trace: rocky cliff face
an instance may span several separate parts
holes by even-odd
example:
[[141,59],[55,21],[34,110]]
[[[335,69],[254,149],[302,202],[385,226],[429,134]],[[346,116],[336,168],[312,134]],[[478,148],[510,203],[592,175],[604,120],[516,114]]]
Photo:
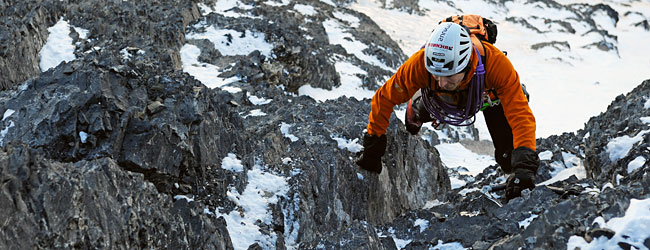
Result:
[[[231,27],[244,33],[250,29],[264,31],[274,47],[274,58],[266,58],[258,52],[243,56],[222,56],[208,40],[190,39],[187,43],[202,48],[201,58],[216,65],[234,64],[224,75],[244,78],[235,85],[246,91],[233,94],[207,87],[181,71],[180,50],[186,34],[198,29],[189,23],[200,17],[198,4],[183,1],[158,3],[158,8],[143,7],[154,3],[99,1],[56,3],[33,1],[25,3],[8,3],[15,9],[32,13],[47,4],[57,4],[50,17],[41,17],[30,21],[44,27],[50,27],[62,16],[71,24],[89,31],[88,39],[78,39],[75,48],[77,59],[42,73],[7,66],[2,69],[22,76],[15,78],[3,78],[8,89],[1,94],[3,160],[3,204],[8,212],[5,222],[25,221],[30,223],[4,223],[2,247],[164,247],[228,249],[233,247],[224,219],[214,214],[248,213],[244,206],[227,196],[233,192],[245,193],[250,172],[255,166],[288,178],[291,189],[267,209],[274,217],[270,223],[256,223],[263,235],[293,235],[289,244],[314,247],[323,241],[346,236],[338,234],[362,221],[384,223],[437,197],[442,197],[449,188],[449,180],[435,152],[428,143],[406,134],[393,119],[391,145],[405,145],[420,157],[413,157],[398,146],[386,161],[387,167],[381,176],[358,172],[353,163],[354,153],[338,147],[335,138],[355,139],[361,135],[369,112],[368,103],[345,98],[319,103],[312,99],[290,94],[306,83],[329,89],[341,84],[330,58],[333,54],[352,58],[341,46],[330,45],[322,27],[314,25],[306,30],[317,39],[305,40],[298,26],[303,16],[282,11],[293,6],[258,6],[252,15],[265,18],[231,18],[212,13],[199,20],[215,27]],[[379,56],[389,67],[396,67],[404,57],[394,43],[366,18],[359,14],[367,30],[353,31],[372,41]],[[359,65],[370,73],[365,85],[374,88],[377,81],[391,75],[388,70],[357,60]],[[223,159],[234,153],[244,167],[242,172],[225,171]],[[249,102],[252,95],[274,101],[260,109],[266,116],[245,115],[260,107]],[[38,69],[38,54],[19,62]],[[3,57],[7,65],[19,65],[17,57]],[[46,37],[23,46],[40,48]],[[283,239],[261,247],[284,247]],[[295,140],[283,134],[282,127],[288,125]],[[321,3],[324,13],[331,15],[334,7]],[[7,39],[11,53],[15,53],[15,39]],[[11,31],[20,30],[21,26],[7,26]],[[366,235],[378,237],[370,230]]]
[[[445,133],[424,132],[422,136],[410,136],[395,116],[391,117],[387,153],[381,175],[359,170],[354,163],[370,109],[368,99],[342,97],[317,100],[300,94],[306,87],[333,90],[353,81],[373,91],[407,58],[395,43],[365,15],[344,8],[345,1],[303,1],[229,2],[232,6],[212,1],[40,1],[0,2],[3,10],[0,71],[8,77],[2,77],[0,137],[0,205],[5,212],[0,216],[0,248],[71,248],[290,249],[429,248],[448,241],[479,249],[519,246],[550,248],[566,246],[569,236],[594,234],[592,222],[598,215],[608,219],[623,214],[631,198],[647,198],[650,186],[647,167],[627,172],[629,162],[645,154],[645,144],[635,145],[626,156],[613,161],[603,147],[614,137],[643,135],[647,81],[631,94],[617,99],[606,113],[591,120],[581,132],[538,140],[538,152],[548,154],[538,174],[539,182],[549,179],[560,163],[568,167],[573,159],[585,159],[588,179],[571,178],[554,185],[563,191],[542,186],[505,205],[477,190],[505,179],[494,165],[459,189],[451,190],[449,176],[434,145],[442,140],[479,139],[473,129],[444,128]],[[41,73],[38,52],[47,39],[47,29],[62,18],[89,33],[85,38],[71,28],[76,59]],[[238,40],[261,37],[271,48],[252,47]],[[187,70],[191,67],[215,69],[210,80]],[[183,60],[194,47],[198,49],[195,63]],[[217,42],[206,33],[225,31]],[[524,228],[518,223],[534,216],[538,218]],[[246,54],[229,52],[236,46]],[[400,9],[413,4],[406,0]]]

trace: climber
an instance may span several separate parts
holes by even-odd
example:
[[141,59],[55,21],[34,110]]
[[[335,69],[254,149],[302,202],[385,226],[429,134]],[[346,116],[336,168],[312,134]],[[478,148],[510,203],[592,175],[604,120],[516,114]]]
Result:
[[384,85],[377,90],[372,99],[367,130],[363,137],[364,150],[356,162],[360,168],[381,174],[382,166],[381,158],[384,154],[387,140],[385,135],[394,106],[409,101],[406,114],[406,128],[412,134],[417,134],[423,122],[442,123],[459,126],[466,126],[474,123],[476,113],[482,109],[495,149],[495,159],[505,173],[511,174],[507,180],[506,196],[508,200],[520,196],[523,189],[533,189],[535,185],[535,175],[540,162],[536,152],[535,119],[528,105],[527,95],[517,73],[504,53],[489,42],[479,39],[466,27],[453,22],[442,22],[433,32],[425,46],[410,57]]

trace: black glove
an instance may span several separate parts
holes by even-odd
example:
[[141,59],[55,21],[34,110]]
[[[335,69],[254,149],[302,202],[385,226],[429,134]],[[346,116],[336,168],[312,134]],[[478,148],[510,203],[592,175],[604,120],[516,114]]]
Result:
[[387,140],[385,135],[380,136],[376,136],[365,133],[363,138],[363,142],[364,150],[361,156],[357,159],[356,164],[360,166],[363,169],[377,173],[381,173],[382,167],[381,157],[384,155],[386,146]]
[[521,191],[525,189],[530,189],[530,190],[534,189],[535,185],[535,172],[527,169],[515,169],[514,173],[507,179],[506,186],[506,198],[508,201],[514,198],[521,196]]
[[511,163],[514,173],[508,179],[506,183],[506,199],[509,200],[521,196],[521,191],[524,189],[534,189],[536,172],[540,162],[537,153],[531,149],[526,147],[519,147],[511,152]]

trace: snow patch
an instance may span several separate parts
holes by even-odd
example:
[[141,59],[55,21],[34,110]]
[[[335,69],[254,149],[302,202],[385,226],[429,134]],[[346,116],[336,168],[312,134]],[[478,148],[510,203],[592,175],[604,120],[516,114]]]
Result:
[[463,250],[467,249],[463,247],[461,243],[457,242],[452,242],[446,243],[442,242],[444,241],[438,240],[438,244],[432,248],[429,249],[434,250]]
[[455,168],[461,166],[467,169],[467,171],[459,171],[460,174],[468,174],[472,176],[475,176],[483,171],[488,166],[497,164],[493,157],[484,155],[480,155],[473,152],[466,148],[461,143],[454,143],[450,144],[440,144],[435,146],[439,153],[442,163],[448,168]]
[[7,109],[3,115],[2,121],[6,120],[9,117],[13,114],[15,113],[15,111],[11,109]]
[[206,63],[202,63],[197,60],[201,52],[197,46],[189,44],[185,44],[180,50],[182,66],[183,66],[183,71],[191,75],[201,82],[209,88],[220,88],[226,85],[241,80],[237,77],[226,78],[218,77],[222,72],[220,68],[214,65]]
[[627,173],[629,174],[633,172],[635,170],[645,165],[646,161],[646,160],[644,157],[640,156],[638,156],[627,165]]
[[15,123],[12,121],[10,121],[9,125],[2,130],[0,132],[0,146],[4,146],[4,144],[3,140],[6,135],[7,134],[9,129],[15,126]]
[[79,134],[80,140],[82,143],[86,143],[88,136],[88,134],[86,132],[82,131],[80,131]]
[[582,164],[582,160],[578,157],[571,153],[563,152],[561,152],[563,158],[563,162],[566,168],[570,168],[581,165]]
[[635,247],[635,249],[647,249],[644,245],[644,240],[650,237],[650,198],[642,200],[631,199],[630,204],[623,217],[615,217],[606,222],[600,216],[593,221],[598,224],[603,228],[608,228],[614,231],[615,235],[610,239],[603,236],[595,239],[588,244],[583,237],[577,236],[571,236],[567,244],[567,249],[619,249],[618,242],[625,242]]
[[291,142],[294,142],[299,140],[299,138],[290,133],[290,128],[294,125],[287,124],[283,122],[282,122],[280,126],[280,129],[284,137],[290,138]]
[[286,165],[292,162],[292,159],[290,157],[286,157],[282,159],[282,163],[285,165]]
[[586,171],[583,165],[579,165],[579,166],[564,169],[560,171],[556,174],[551,173],[552,177],[552,178],[541,183],[537,184],[537,186],[540,186],[552,184],[559,181],[565,180],[575,175],[578,179],[582,179],[586,178]]
[[272,224],[272,215],[269,210],[269,205],[278,203],[278,197],[285,196],[289,188],[286,179],[263,170],[261,166],[256,165],[247,173],[248,183],[244,191],[240,194],[235,187],[231,187],[227,197],[243,210],[236,209],[227,214],[220,214],[217,209],[216,213],[222,215],[225,219],[234,249],[246,249],[252,244],[257,243],[264,249],[271,249],[275,247],[277,236],[275,232],[269,232],[270,235],[262,234],[258,225],[260,222],[268,225]]
[[174,198],[176,200],[184,199],[188,201],[186,202],[194,202],[194,199],[189,197],[185,195],[175,195]]
[[265,41],[265,37],[264,33],[247,31],[241,32],[230,29],[217,29],[213,26],[205,27],[205,32],[199,33],[195,33],[193,32],[186,35],[187,39],[206,39],[212,42],[214,46],[221,54],[226,56],[247,55],[256,50],[259,50],[261,54],[270,57],[273,46]]
[[223,158],[221,163],[221,167],[224,169],[239,173],[243,171],[244,170],[244,166],[242,165],[241,160],[238,159],[236,155],[232,153],[228,153],[227,157]]
[[549,150],[542,152],[538,154],[540,160],[551,160],[553,155],[554,154],[550,151]]
[[306,16],[311,16],[317,14],[317,13],[313,6],[301,4],[295,4],[293,9]]
[[331,1],[333,0],[321,0],[319,1],[327,4],[328,4],[328,5],[336,7],[337,5],[333,2]]
[[531,216],[527,218],[522,221],[518,222],[520,228],[526,229],[535,218],[539,217],[540,216],[536,214],[531,214]]
[[320,102],[336,99],[342,96],[354,97],[359,100],[372,97],[375,93],[362,87],[362,80],[356,74],[366,75],[367,72],[356,66],[348,62],[342,62],[340,61],[335,63],[335,68],[340,77],[340,86],[328,90],[320,88],[314,88],[308,84],[304,85],[298,89],[299,95],[306,95]]
[[358,143],[359,138],[356,138],[352,140],[347,140],[349,139],[336,137],[333,135],[330,137],[338,143],[338,148],[341,149],[346,149],[354,154],[363,150],[363,146],[359,144]]
[[477,188],[468,188],[464,189],[458,192],[458,194],[462,196],[466,196],[469,192],[470,193],[477,191],[481,191],[481,189]]
[[243,116],[243,118],[246,118],[250,116],[256,117],[257,116],[263,116],[268,115],[264,112],[260,110],[262,109],[253,109],[255,110],[250,110],[248,115]]
[[289,4],[290,2],[290,0],[270,0],[265,2],[263,2],[267,5],[277,7],[285,6]]
[[641,117],[640,119],[643,123],[647,124],[650,123],[650,117]]
[[467,183],[467,182],[458,178],[449,176],[452,190],[460,188],[466,185]]
[[[234,87],[228,86],[222,86],[221,89],[233,94],[238,93],[242,91],[241,88]],[[229,83],[230,83],[234,81],[238,81],[240,79],[237,77],[232,77],[230,78],[225,80]]]
[[56,24],[48,29],[49,34],[46,42],[39,52],[40,60],[39,66],[42,72],[44,72],[51,68],[58,66],[61,62],[69,62],[76,59],[74,52],[75,48],[73,43],[73,39],[69,36],[70,32],[70,25],[61,17]]
[[429,221],[422,219],[417,219],[414,223],[414,227],[419,227],[420,229],[420,233],[421,233],[428,228],[429,224]]
[[273,100],[270,99],[266,99],[261,97],[258,97],[254,95],[249,95],[248,98],[251,103],[255,105],[264,105],[269,103]]
[[426,202],[422,209],[423,209],[427,210],[432,208],[438,206],[446,204],[446,202],[440,202],[440,201],[436,199],[437,200],[430,200]]
[[347,23],[353,28],[358,28],[360,24],[360,20],[356,17],[352,15],[338,11],[334,11],[336,12],[333,12],[334,17]]
[[207,4],[199,3],[198,5],[201,10],[203,17],[211,13],[215,13],[223,15],[227,17],[233,17],[235,18],[244,17],[244,15],[235,12],[234,8],[237,8],[245,10],[252,9],[252,6],[246,5],[237,0],[220,0],[218,4],[211,6],[205,5]]
[[627,135],[615,138],[608,142],[606,147],[606,151],[609,155],[610,161],[615,162],[620,159],[626,157],[630,150],[632,149],[633,145],[643,140],[643,136],[650,131],[650,130],[646,130],[639,132],[635,137],[630,137]]
[[354,55],[358,58],[368,63],[379,67],[388,71],[393,71],[395,70],[389,67],[379,60],[376,56],[372,55],[368,55],[363,52],[369,46],[359,41],[357,41],[353,35],[345,31],[345,25],[343,25],[339,22],[333,19],[329,19],[323,22],[323,26],[327,33],[330,44],[338,44],[342,46],[347,52]]

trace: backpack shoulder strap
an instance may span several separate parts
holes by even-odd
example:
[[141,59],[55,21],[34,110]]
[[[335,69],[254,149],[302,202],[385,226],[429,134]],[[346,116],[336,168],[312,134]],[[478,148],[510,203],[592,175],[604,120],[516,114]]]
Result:
[[473,34],[470,35],[473,44],[479,51],[481,56],[484,57],[485,57],[485,49],[480,39]]

